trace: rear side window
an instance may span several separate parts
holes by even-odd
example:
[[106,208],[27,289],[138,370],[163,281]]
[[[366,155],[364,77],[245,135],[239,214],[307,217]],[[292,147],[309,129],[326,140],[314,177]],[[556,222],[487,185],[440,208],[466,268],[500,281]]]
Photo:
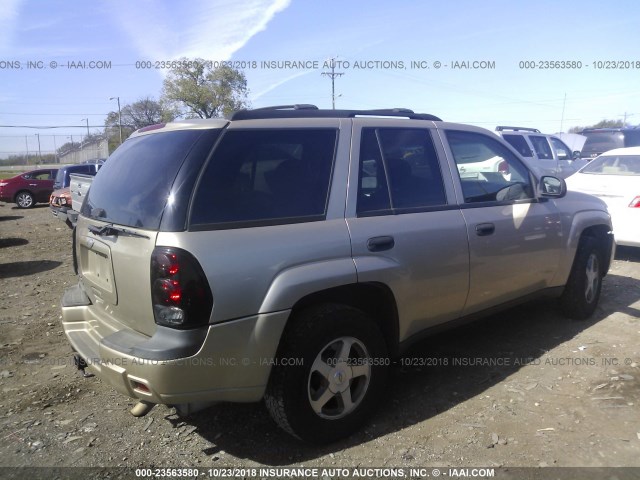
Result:
[[544,160],[549,159],[553,159],[553,155],[549,143],[545,137],[539,136],[530,136],[529,138],[539,159]]
[[527,143],[523,135],[510,135],[504,134],[503,139],[509,143],[518,153],[524,157],[532,157],[533,153],[531,149]]
[[243,227],[322,220],[325,216],[337,137],[336,129],[290,129],[262,130],[235,130],[227,131],[217,147],[199,182],[192,206],[190,228],[197,229]]
[[408,213],[422,209],[446,204],[446,195],[436,152],[429,131],[424,129],[378,128],[364,128],[362,132],[360,158],[359,186],[357,208],[358,215],[363,216],[397,213]]
[[85,216],[122,225],[154,230],[158,229],[164,208],[168,200],[172,184],[185,158],[204,130],[185,130],[152,134],[129,139],[119,147],[99,171],[92,183],[81,212]]

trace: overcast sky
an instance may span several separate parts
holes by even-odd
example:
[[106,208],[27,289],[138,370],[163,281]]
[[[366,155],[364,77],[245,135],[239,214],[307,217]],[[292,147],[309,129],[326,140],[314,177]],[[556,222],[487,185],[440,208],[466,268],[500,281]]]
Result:
[[[586,0],[579,2],[540,1],[536,2],[459,0],[454,2],[410,1],[203,0],[183,2],[165,0],[65,1],[3,0],[0,10],[0,157],[37,147],[36,132],[40,135],[43,151],[53,151],[53,133],[59,147],[62,138],[86,134],[86,120],[94,133],[103,125],[107,112],[118,109],[111,97],[120,97],[122,106],[146,96],[159,99],[165,70],[136,68],[182,57],[219,61],[230,60],[245,68],[252,106],[259,107],[276,104],[309,103],[331,108],[331,80],[320,73],[328,71],[324,62],[333,57],[339,61],[335,83],[337,108],[373,108],[404,107],[438,116],[449,121],[475,124],[493,130],[497,124],[535,127],[550,133],[611,118],[640,124],[640,3],[631,0],[608,3]],[[88,68],[89,61],[102,62],[103,68]],[[26,127],[65,127],[52,129]]]

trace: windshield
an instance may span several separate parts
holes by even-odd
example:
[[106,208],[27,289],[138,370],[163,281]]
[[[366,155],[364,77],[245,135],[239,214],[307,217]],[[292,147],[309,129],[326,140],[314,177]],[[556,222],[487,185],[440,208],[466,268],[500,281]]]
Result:
[[121,225],[150,229],[158,229],[163,211],[168,199],[171,187],[178,171],[191,148],[205,130],[181,130],[142,136],[130,139],[117,149],[97,174],[92,184],[81,212],[84,216]]
[[581,173],[589,174],[610,175],[615,175],[636,176],[640,175],[640,155],[623,155],[613,156],[604,155],[595,159],[585,166],[581,171]]

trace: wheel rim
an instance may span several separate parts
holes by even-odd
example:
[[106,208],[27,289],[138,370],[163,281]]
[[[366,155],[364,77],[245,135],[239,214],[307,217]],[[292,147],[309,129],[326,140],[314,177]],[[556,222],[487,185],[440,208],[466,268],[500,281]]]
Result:
[[595,253],[591,253],[587,261],[586,268],[586,274],[585,297],[587,303],[592,303],[596,296],[598,289],[600,280],[599,269],[599,264],[597,256]]
[[308,382],[308,397],[312,408],[316,414],[323,418],[330,419],[339,419],[353,412],[363,400],[367,392],[371,376],[371,359],[365,345],[354,337],[341,337],[327,344],[316,357],[311,367]]
[[31,206],[33,202],[31,195],[24,193],[22,193],[18,195],[17,200],[18,205],[23,208],[27,208]]

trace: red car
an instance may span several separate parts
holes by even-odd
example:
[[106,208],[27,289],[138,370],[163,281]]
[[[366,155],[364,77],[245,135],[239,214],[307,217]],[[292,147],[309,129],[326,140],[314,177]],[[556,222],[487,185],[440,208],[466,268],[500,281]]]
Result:
[[0,180],[0,201],[9,202],[15,202],[19,208],[30,208],[39,202],[43,202],[47,203],[53,190],[53,184],[57,173],[57,169],[39,169],[24,173],[8,179]]

